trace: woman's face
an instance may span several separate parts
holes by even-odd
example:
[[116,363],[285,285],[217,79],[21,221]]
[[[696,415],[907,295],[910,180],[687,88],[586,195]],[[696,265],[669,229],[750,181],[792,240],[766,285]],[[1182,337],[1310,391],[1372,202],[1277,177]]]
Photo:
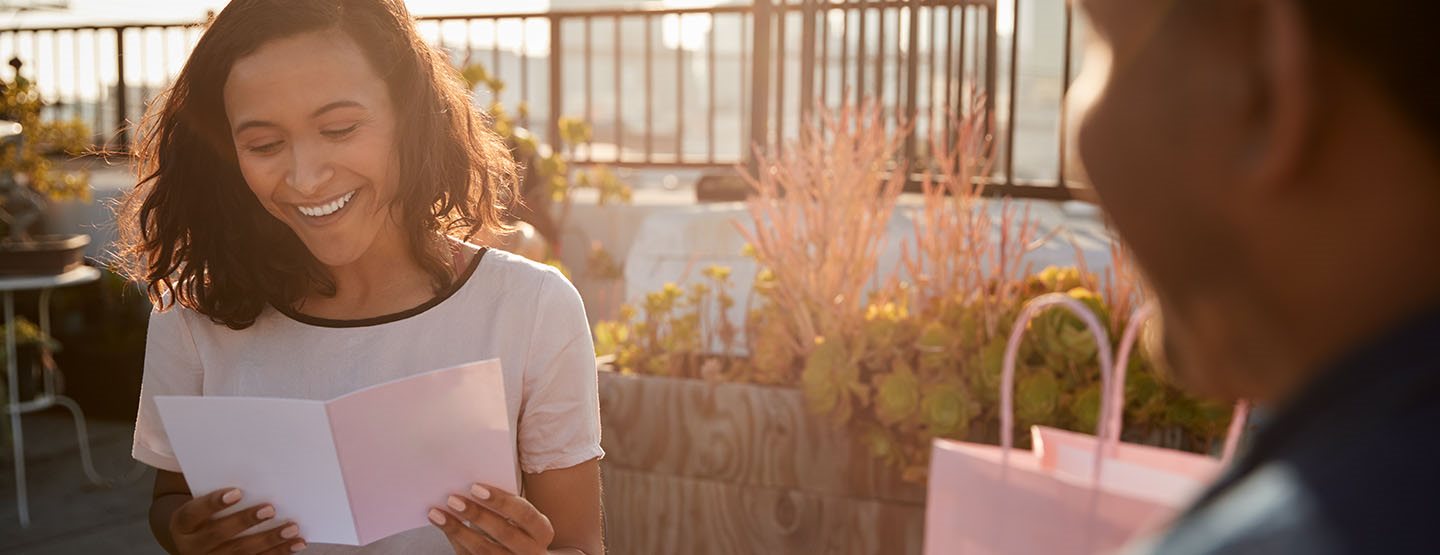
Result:
[[224,103],[241,172],[250,189],[269,213],[289,226],[321,263],[337,268],[358,260],[379,237],[388,238],[398,230],[388,209],[399,188],[396,114],[385,81],[375,72],[357,44],[340,31],[320,31],[272,41],[234,63],[224,87]]

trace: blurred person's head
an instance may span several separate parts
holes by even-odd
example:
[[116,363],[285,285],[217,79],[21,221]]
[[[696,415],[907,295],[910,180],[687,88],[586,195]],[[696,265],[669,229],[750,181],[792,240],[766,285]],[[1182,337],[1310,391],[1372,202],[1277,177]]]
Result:
[[132,277],[146,284],[154,301],[165,297],[233,327],[248,326],[268,303],[287,307],[308,295],[334,293],[330,269],[353,263],[373,249],[399,250],[434,279],[436,289],[446,287],[456,275],[455,262],[442,236],[490,234],[503,230],[502,212],[514,195],[514,166],[507,149],[472,106],[468,90],[444,53],[423,42],[401,0],[234,0],[210,22],[173,86],[152,106],[133,148],[142,181],[123,203],[119,215],[123,249]]
[[1167,359],[1180,378],[1207,392],[1272,400],[1286,395],[1332,358],[1440,297],[1440,96],[1440,36],[1431,28],[1440,16],[1440,3],[1421,0],[1072,0],[1089,17],[1094,31],[1074,94],[1080,119],[1076,146],[1088,176],[1119,233],[1130,246],[1157,293],[1163,310]]

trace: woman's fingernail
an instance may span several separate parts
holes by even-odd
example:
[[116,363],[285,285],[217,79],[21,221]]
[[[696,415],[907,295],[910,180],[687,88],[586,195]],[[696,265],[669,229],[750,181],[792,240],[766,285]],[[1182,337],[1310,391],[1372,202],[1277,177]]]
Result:
[[303,542],[299,542],[291,546],[291,552],[298,552],[303,550],[307,548],[307,544]]
[[444,513],[437,509],[433,509],[429,511],[428,516],[429,520],[437,526],[445,524],[446,520]]
[[450,495],[447,500],[447,505],[453,509],[457,511],[461,511],[465,510],[465,505],[463,501],[458,496]]
[[297,537],[299,534],[298,525],[291,525],[284,528],[281,532],[281,537],[287,539],[291,539]]
[[266,506],[256,511],[256,517],[263,520],[272,518],[277,514],[273,506]]
[[481,500],[486,500],[490,498],[490,491],[486,488],[478,484],[472,485],[471,492],[475,497]]
[[221,501],[227,505],[232,505],[239,501],[242,497],[242,492],[238,489],[231,489],[222,496]]

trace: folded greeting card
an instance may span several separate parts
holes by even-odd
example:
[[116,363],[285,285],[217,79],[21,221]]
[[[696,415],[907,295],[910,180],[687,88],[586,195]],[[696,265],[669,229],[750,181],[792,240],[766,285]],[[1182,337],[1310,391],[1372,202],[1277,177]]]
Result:
[[273,522],[295,521],[308,542],[363,545],[406,530],[428,525],[426,514],[430,507],[442,506],[450,493],[466,491],[472,482],[486,483],[513,493],[518,490],[515,443],[509,424],[502,371],[496,359],[411,376],[374,386],[327,401],[217,396],[156,396],[156,402],[168,436],[191,490],[199,494],[233,486],[245,492],[244,506],[272,503],[278,513]]

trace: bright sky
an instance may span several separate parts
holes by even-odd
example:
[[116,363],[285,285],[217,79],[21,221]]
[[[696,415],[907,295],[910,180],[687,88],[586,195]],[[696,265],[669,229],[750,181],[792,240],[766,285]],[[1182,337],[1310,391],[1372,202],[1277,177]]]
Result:
[[[46,9],[23,11],[0,9],[0,27],[56,27],[114,23],[189,23],[203,20],[207,11],[221,9],[229,0],[70,0],[69,10]],[[41,92],[47,95],[91,98],[100,93],[102,84],[114,81],[114,68],[105,61],[114,56],[112,43],[83,34],[73,40],[7,41],[0,45],[0,58],[19,57],[26,60],[67,60],[62,72],[43,62],[38,67]],[[725,0],[405,0],[413,15],[451,15],[543,12],[551,9],[578,10],[645,4],[672,7],[690,7],[733,3]],[[131,81],[159,87],[183,64],[188,52],[181,47],[181,30],[170,28],[168,40],[160,31],[130,34],[144,56],[128,69]],[[504,20],[497,24],[483,21],[471,22],[475,49],[497,48],[537,56],[548,55],[550,37],[546,20]],[[711,24],[704,16],[665,16],[661,22],[663,46],[670,47],[682,40],[686,49],[699,49]],[[471,38],[462,22],[453,22],[441,28],[421,26],[422,34],[443,33],[448,44],[459,44]]]
[[[229,0],[70,0],[70,9],[23,11],[0,9],[0,27],[57,27],[113,23],[189,23],[202,20],[207,11],[221,9]],[[106,63],[115,53],[112,43],[87,35],[74,38],[75,42],[42,40],[33,42],[17,40],[12,44],[0,44],[0,59],[15,56],[28,60],[62,60],[70,62],[60,70],[42,62],[39,66],[41,94],[91,98],[100,93],[102,84],[114,80],[112,64]],[[549,10],[582,10],[641,5],[672,7],[695,7],[722,4],[749,3],[745,0],[405,0],[414,15],[451,15],[543,12]],[[487,21],[472,21],[468,30],[465,23],[454,21],[442,27],[421,25],[426,36],[444,35],[446,44],[459,44],[473,38],[476,50],[496,48],[536,56],[548,56],[550,38],[546,20],[502,20],[498,24]],[[132,33],[132,48],[139,47],[145,58],[128,69],[130,80],[156,86],[166,83],[188,55],[179,29],[170,29],[168,41],[160,32]],[[708,17],[698,16],[666,16],[660,19],[662,47],[673,48],[677,42],[688,51],[702,49],[711,25]],[[1008,35],[1012,21],[1008,2],[997,12],[1000,35]],[[832,14],[832,25],[843,25],[839,12]]]
[[[22,21],[28,26],[54,23],[61,24],[78,22],[166,22],[193,21],[203,18],[207,10],[217,10],[226,4],[228,0],[70,0],[70,9],[65,12],[42,10],[17,15],[0,11],[0,21]],[[406,0],[408,6],[415,15],[429,15],[449,13],[495,13],[543,11],[549,8],[551,0]],[[566,3],[562,0],[556,4]]]

